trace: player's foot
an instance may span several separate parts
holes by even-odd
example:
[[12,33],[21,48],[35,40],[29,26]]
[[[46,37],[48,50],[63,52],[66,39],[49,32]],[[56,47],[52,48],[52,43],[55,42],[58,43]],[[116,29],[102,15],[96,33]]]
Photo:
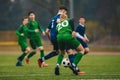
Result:
[[85,72],[81,71],[77,72],[79,74],[77,75],[85,74]]
[[69,66],[69,67],[73,72],[74,74],[78,75],[85,74],[85,72],[79,70],[77,67]]
[[42,63],[41,59],[38,59],[38,66],[41,67],[42,67]]
[[73,72],[75,75],[78,75],[78,72],[75,67],[71,66],[69,66],[69,67]]
[[47,67],[49,65],[47,63],[43,62],[42,63],[42,67]]
[[30,64],[30,62],[28,58],[25,58],[26,64]]
[[48,65],[48,64],[44,62],[40,59],[38,59],[38,66],[41,67],[47,67]]
[[22,63],[21,59],[20,58],[16,59],[19,61],[16,63],[16,66],[23,66]]
[[18,61],[16,64],[16,66],[23,66],[21,62]]
[[55,68],[55,75],[60,75],[59,68],[57,65]]

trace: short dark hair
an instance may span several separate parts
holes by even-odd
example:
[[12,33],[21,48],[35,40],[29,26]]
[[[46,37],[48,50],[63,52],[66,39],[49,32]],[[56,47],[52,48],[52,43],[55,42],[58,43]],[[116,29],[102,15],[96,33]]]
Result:
[[67,6],[61,5],[59,8],[59,10],[63,10],[63,9],[67,11],[69,10],[65,7]]
[[30,11],[29,13],[28,11],[28,17],[31,13],[35,14],[35,12],[34,11]]
[[27,18],[29,17],[25,16],[23,18],[22,16],[22,21],[25,19],[29,19]]
[[80,16],[80,18],[85,18],[85,16]]

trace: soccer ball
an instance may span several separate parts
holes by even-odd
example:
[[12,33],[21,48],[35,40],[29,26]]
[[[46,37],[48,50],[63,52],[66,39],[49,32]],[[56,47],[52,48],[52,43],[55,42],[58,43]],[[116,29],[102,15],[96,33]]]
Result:
[[70,62],[68,58],[64,58],[62,61],[62,65],[65,67],[68,67],[70,64]]

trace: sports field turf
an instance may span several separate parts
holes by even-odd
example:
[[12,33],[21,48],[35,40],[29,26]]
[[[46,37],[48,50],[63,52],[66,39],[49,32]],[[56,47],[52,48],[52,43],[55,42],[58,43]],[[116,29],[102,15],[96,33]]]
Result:
[[29,65],[25,64],[25,61],[23,62],[24,66],[20,67],[16,67],[15,65],[17,60],[15,59],[21,54],[6,54],[2,53],[1,55],[0,53],[0,80],[79,80],[83,79],[84,80],[89,79],[93,80],[98,79],[104,79],[119,80],[120,78],[120,55],[113,55],[114,53],[110,55],[102,54],[98,55],[94,54],[84,56],[82,60],[79,64],[79,67],[81,70],[86,72],[86,74],[82,75],[77,75],[77,76],[73,74],[71,70],[68,69],[70,68],[65,68],[61,66],[60,70],[61,74],[62,75],[56,76],[54,74],[54,68],[56,63],[56,59],[57,57],[52,58],[46,61],[49,65],[48,67],[40,68],[39,68],[37,64],[37,60],[39,57],[39,55],[38,54],[32,57]]

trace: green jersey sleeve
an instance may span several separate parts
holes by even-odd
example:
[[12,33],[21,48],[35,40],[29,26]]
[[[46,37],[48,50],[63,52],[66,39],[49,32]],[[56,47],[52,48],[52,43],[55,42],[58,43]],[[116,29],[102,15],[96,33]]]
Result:
[[25,28],[25,31],[30,32],[35,32],[35,30],[32,30],[28,28]]
[[21,32],[21,26],[22,28],[21,24],[20,26],[16,31],[16,35],[19,36],[21,35],[20,30]]
[[43,33],[44,31],[44,30],[40,25],[38,22],[38,29],[41,30],[39,31]]

